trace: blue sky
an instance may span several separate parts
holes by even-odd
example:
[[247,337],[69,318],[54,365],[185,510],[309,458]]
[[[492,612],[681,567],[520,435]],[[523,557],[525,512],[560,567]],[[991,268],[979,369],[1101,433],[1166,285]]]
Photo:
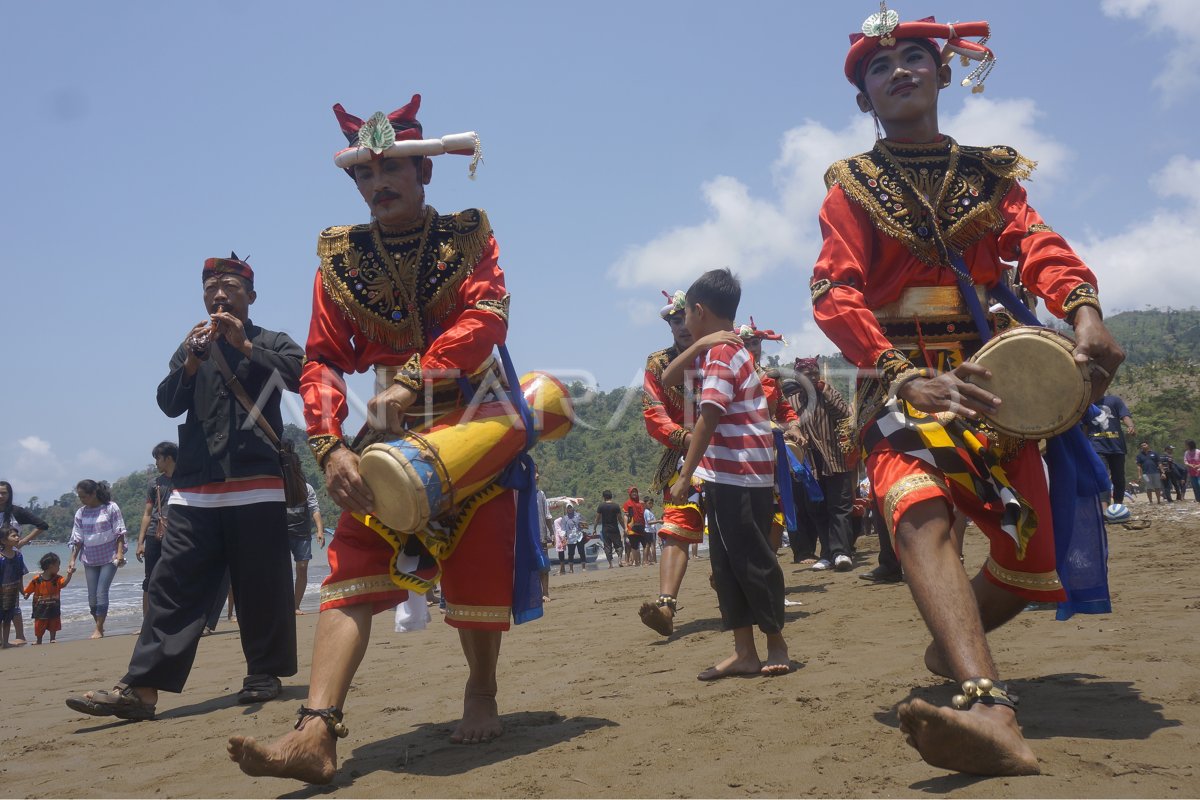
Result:
[[[815,219],[827,163],[871,146],[872,133],[840,71],[848,40],[876,3],[552,2],[425,4],[68,2],[11,4],[0,62],[7,80],[0,140],[8,157],[0,168],[4,336],[0,476],[14,483],[18,500],[56,497],[83,477],[112,478],[149,463],[149,448],[176,433],[153,399],[175,345],[202,315],[199,272],[204,258],[237,250],[258,272],[254,321],[305,341],[319,229],[367,220],[364,205],[331,156],[344,143],[329,107],[338,101],[361,117],[398,107],[419,91],[427,135],[478,130],[486,157],[476,182],[467,180],[467,159],[437,158],[428,200],[443,212],[476,205],[489,211],[513,298],[510,344],[520,369],[548,369],[610,389],[635,381],[647,353],[667,343],[667,331],[656,315],[661,289],[682,288],[704,269],[728,264],[743,275],[742,315],[789,335],[788,354],[834,350],[813,327],[806,281],[820,240]],[[966,144],[1012,144],[1042,164],[1029,187],[1034,206],[1081,250],[1099,276],[1108,309],[1200,305],[1194,257],[1200,246],[1200,155],[1195,144],[1200,58],[1191,40],[1196,8],[1187,0],[928,2],[898,5],[902,18],[989,19],[999,63],[981,97],[954,86],[942,98],[943,129]]]

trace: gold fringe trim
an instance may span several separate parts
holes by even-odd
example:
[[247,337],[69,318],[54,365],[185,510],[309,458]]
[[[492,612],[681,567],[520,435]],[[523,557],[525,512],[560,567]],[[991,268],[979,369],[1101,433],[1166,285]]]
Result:
[[1039,573],[1028,573],[1009,570],[999,565],[989,556],[985,563],[985,569],[1001,583],[1030,591],[1049,592],[1055,591],[1061,588],[1061,584],[1057,571],[1051,571]]
[[884,501],[884,516],[888,531],[894,539],[895,533],[894,513],[900,502],[908,495],[928,487],[935,487],[948,495],[949,491],[945,482],[931,475],[923,473],[904,477],[896,482],[888,489]]
[[320,589],[320,600],[321,604],[372,594],[379,594],[393,592],[405,587],[398,587],[389,575],[373,575],[354,578],[332,584],[322,585]]
[[446,619],[464,622],[484,622],[507,623],[512,609],[508,606],[492,606],[460,605],[447,603],[446,610]]

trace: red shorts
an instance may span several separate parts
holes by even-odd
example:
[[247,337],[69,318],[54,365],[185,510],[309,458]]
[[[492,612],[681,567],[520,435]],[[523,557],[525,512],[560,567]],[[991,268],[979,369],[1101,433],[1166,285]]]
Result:
[[61,630],[61,617],[56,617],[51,619],[35,619],[33,627],[35,637],[41,638],[47,632],[56,632]]
[[705,524],[703,516],[699,509],[692,505],[680,507],[681,506],[666,505],[663,512],[661,525],[658,532],[659,536],[665,539],[689,544],[702,542]]
[[[1001,510],[986,507],[978,498],[954,482],[945,480],[934,467],[911,456],[880,448],[869,455],[866,463],[869,478],[879,497],[884,517],[895,545],[895,529],[902,516],[915,504],[934,498],[940,498],[975,522],[990,540],[990,554],[984,566],[984,574],[992,583],[1029,600],[1045,602],[1065,601],[1066,597],[1057,574],[1053,528],[1047,481],[1042,460],[1035,441],[1022,444],[1015,458],[1002,464],[1014,489],[1033,507],[1038,519],[1038,529],[1027,545],[1025,558],[1017,559],[1015,541],[1000,528]],[[897,552],[903,563],[903,555],[897,546]]]
[[[479,506],[450,557],[442,562],[441,586],[447,609],[444,620],[453,627],[504,630],[510,628],[516,527],[515,492],[505,491]],[[379,535],[344,511],[328,548],[330,572],[321,589],[321,610],[370,603],[375,614],[391,608],[408,598],[408,591],[397,586],[391,578],[390,568],[394,555],[392,544]]]

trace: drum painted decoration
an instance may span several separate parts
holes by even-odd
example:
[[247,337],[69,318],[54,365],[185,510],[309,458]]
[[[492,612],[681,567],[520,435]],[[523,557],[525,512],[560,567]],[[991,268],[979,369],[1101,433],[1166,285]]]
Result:
[[[506,397],[457,410],[437,419],[430,427],[408,432],[393,441],[370,445],[364,450],[359,465],[360,474],[374,496],[374,514],[381,522],[396,531],[407,533],[418,531],[462,501],[488,486],[522,452],[527,437],[518,413]],[[568,391],[556,378],[544,372],[532,372],[521,377],[522,393],[534,417],[535,441],[560,439],[567,434],[573,425],[573,410]]]
[[1074,361],[1074,341],[1049,329],[1029,326],[1010,329],[985,343],[971,360],[991,371],[992,378],[971,377],[969,381],[993,393],[1002,400],[997,413],[985,415],[989,423],[999,431],[1026,439],[1040,439],[1059,435],[1079,422],[1090,401],[1091,390],[1089,365]]

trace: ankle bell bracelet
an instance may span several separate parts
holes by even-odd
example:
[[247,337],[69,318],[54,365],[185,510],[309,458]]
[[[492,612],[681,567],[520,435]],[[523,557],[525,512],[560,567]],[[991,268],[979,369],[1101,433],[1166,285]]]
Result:
[[1018,700],[1015,695],[1010,695],[1006,685],[995,682],[988,678],[976,678],[962,682],[962,694],[955,695],[951,701],[952,706],[959,710],[968,710],[978,702],[988,706],[1001,705],[1016,710]]

